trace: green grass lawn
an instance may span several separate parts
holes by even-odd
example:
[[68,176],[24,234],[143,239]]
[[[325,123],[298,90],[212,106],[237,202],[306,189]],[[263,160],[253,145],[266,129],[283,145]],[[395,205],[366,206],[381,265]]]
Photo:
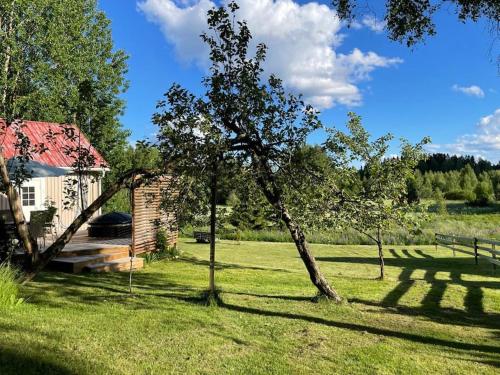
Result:
[[387,247],[387,281],[377,281],[378,269],[375,247],[366,246],[312,246],[324,273],[348,302],[340,305],[309,301],[316,293],[292,244],[252,242],[238,244],[228,241],[218,243],[218,259],[217,282],[222,291],[223,304],[218,307],[205,307],[199,299],[207,284],[208,245],[198,245],[189,240],[182,240],[183,259],[153,263],[134,275],[134,295],[127,295],[128,274],[76,275],[45,273],[21,289],[26,302],[18,308],[0,310],[0,374],[170,374],[224,373],[235,374],[370,374],[374,373],[455,374],[497,373],[500,365],[500,280],[492,275],[491,265],[486,263],[476,266],[470,257],[452,256],[451,251],[428,246],[410,247]]

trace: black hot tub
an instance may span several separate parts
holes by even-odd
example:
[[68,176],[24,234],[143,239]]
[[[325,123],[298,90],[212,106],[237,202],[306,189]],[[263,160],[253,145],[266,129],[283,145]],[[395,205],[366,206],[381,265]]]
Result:
[[114,238],[127,237],[131,236],[132,226],[132,215],[122,212],[112,212],[101,215],[90,221],[88,228],[88,237],[103,237]]

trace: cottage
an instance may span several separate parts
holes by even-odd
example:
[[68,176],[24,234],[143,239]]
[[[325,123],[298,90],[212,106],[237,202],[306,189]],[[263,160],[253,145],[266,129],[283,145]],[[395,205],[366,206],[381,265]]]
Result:
[[[57,177],[34,177],[24,183],[19,190],[25,217],[29,222],[31,212],[46,209],[48,205],[53,205],[57,209],[54,224],[58,231],[66,229],[78,214],[95,200],[101,193],[102,176],[109,170],[107,163],[76,125],[72,125],[32,121],[24,121],[20,130],[29,140],[31,145],[41,147],[44,151],[32,153],[32,159],[34,163],[50,168],[63,170],[63,173],[58,173]],[[0,119],[0,148],[5,159],[13,160],[18,154],[15,145],[18,140],[12,127],[6,128],[4,120]],[[92,165],[88,167],[81,173],[75,173],[77,155],[85,155],[85,159],[92,161]],[[0,210],[9,210],[9,205],[6,195],[0,194]]]

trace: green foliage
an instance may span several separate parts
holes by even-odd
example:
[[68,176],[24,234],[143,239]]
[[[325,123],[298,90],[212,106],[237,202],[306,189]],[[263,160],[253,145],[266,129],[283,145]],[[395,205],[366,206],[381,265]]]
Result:
[[426,156],[424,159],[420,161],[417,168],[422,173],[431,171],[434,172],[442,172],[459,171],[463,169],[466,165],[470,165],[476,174],[479,174],[485,171],[492,171],[500,168],[500,162],[495,165],[491,162],[484,159],[477,159],[473,156],[467,155],[464,156],[460,155],[452,155],[440,153],[434,153]]
[[239,230],[244,230],[248,229],[255,230],[261,230],[275,226],[278,220],[273,209],[254,182],[249,174],[244,172],[234,179],[236,189],[234,192],[234,206],[232,206],[228,218],[230,224]]
[[[450,200],[464,200],[468,201],[472,204],[490,204],[496,199],[500,198],[500,171],[496,170],[491,170],[480,173],[478,178],[472,166],[467,164],[462,170],[452,170],[444,172],[440,172],[428,171],[423,174],[417,169],[413,178],[414,182],[409,182],[409,186],[416,189],[416,195],[423,199],[430,198],[434,198],[438,189],[444,194],[445,199]],[[486,184],[478,188],[478,192],[485,189],[493,192],[493,196],[487,199],[481,199],[482,203],[476,202],[476,192],[477,186],[480,181],[486,181]],[[477,164],[479,169],[481,159]]]
[[470,196],[471,195],[470,192],[466,192],[463,190],[452,190],[445,193],[445,198],[449,200],[467,200]]
[[[474,207],[461,202],[447,202],[447,215],[437,215],[438,206],[429,206],[428,220],[420,224],[419,231],[413,228],[393,227],[385,231],[383,240],[386,245],[425,245],[434,243],[434,236],[435,232],[455,234],[461,236],[500,239],[500,206]],[[369,245],[374,241],[352,228],[335,229],[323,227],[307,231],[308,242],[319,244],[352,245],[362,244]],[[242,230],[238,232],[230,228],[218,231],[218,238],[223,239],[241,241],[286,242],[291,242],[289,234],[278,228],[273,228],[262,230]],[[190,230],[185,230],[184,235],[192,237]]]
[[0,3],[0,14],[2,29],[0,36],[0,63],[3,68],[0,78],[3,96],[0,105],[0,116],[11,120],[16,118],[65,123],[77,123],[90,139],[93,146],[97,148],[112,165],[125,145],[129,133],[121,128],[118,119],[125,106],[119,95],[128,87],[125,78],[127,57],[123,51],[114,49],[109,21],[97,5],[96,0],[47,0],[29,1],[15,0]]
[[466,192],[473,192],[478,182],[477,178],[474,171],[470,165],[466,165],[464,169],[461,171],[460,176],[460,185],[462,189]]
[[351,227],[367,236],[376,242],[381,243],[381,232],[385,231],[394,226],[401,226],[414,229],[425,215],[417,213],[414,206],[408,204],[408,180],[414,176],[413,171],[423,156],[423,146],[429,141],[425,139],[414,147],[403,139],[400,158],[384,158],[393,136],[389,135],[382,136],[371,143],[369,135],[362,126],[360,117],[350,112],[347,126],[349,134],[336,130],[332,130],[326,144],[326,148],[336,166],[336,171],[343,181],[351,181],[356,179],[357,172],[352,166],[353,162],[363,165],[362,174],[363,179],[361,188],[357,191],[353,189],[339,189],[335,182],[331,187],[330,195],[326,201],[320,200],[318,204],[332,211],[324,216],[324,222],[331,222],[338,227]]
[[492,171],[488,172],[490,176],[494,190],[495,194],[495,198],[496,200],[500,200],[500,170],[495,170],[497,171]]
[[[145,142],[137,142],[135,146],[129,145],[125,147],[121,156],[114,161],[111,172],[106,175],[104,181],[104,187],[115,180],[118,175],[124,171],[132,169],[156,169],[161,163],[160,153],[158,148]],[[103,212],[110,212],[114,211],[123,212],[131,212],[130,197],[130,191],[122,190],[110,199],[103,208]]]
[[446,201],[445,201],[443,193],[438,189],[435,194],[435,203],[437,207],[437,210],[438,214],[442,215],[446,215],[447,213]]
[[158,261],[165,259],[177,259],[181,254],[176,245],[172,246],[169,244],[167,231],[161,227],[157,232],[156,237],[156,249],[154,252],[150,252],[144,255],[144,260],[149,264],[153,262]]
[[23,303],[23,299],[19,297],[19,286],[17,282],[17,272],[11,267],[5,263],[0,263],[0,308],[7,308],[14,307],[18,306]]
[[492,182],[488,174],[482,174],[479,181],[476,186],[474,190],[474,199],[468,201],[469,204],[477,206],[485,206],[489,205],[493,202],[495,198],[493,186]]
[[[39,0],[35,1],[13,0],[0,2],[0,110],[0,117],[7,119],[7,123],[19,118],[19,127],[24,119],[63,123],[75,123],[89,139],[91,144],[105,157],[112,171],[104,177],[104,189],[117,174],[124,171],[120,168],[124,158],[129,132],[122,128],[119,119],[124,109],[124,103],[120,96],[126,89],[128,84],[125,78],[127,55],[114,47],[109,20],[99,8],[96,0]],[[32,158],[33,154],[42,152],[46,147],[42,144],[32,144],[22,131],[17,131],[17,153],[23,156],[23,162]],[[94,158],[89,156],[89,151],[77,146],[63,150],[74,158],[73,166],[79,170],[96,167]],[[122,196],[109,203],[113,208],[128,211]],[[75,185],[69,192],[67,204],[74,204],[77,190]],[[62,128],[63,137],[77,141],[78,135]],[[54,134],[49,133],[44,135],[49,143]]]
[[[476,22],[480,19],[484,18],[489,19],[494,25],[500,18],[500,5],[498,1],[490,0],[476,0],[472,1],[456,0],[447,1],[443,0],[436,1],[422,0],[385,0],[385,14],[384,18],[389,38],[392,40],[406,44],[408,47],[412,47],[418,43],[424,42],[427,36],[434,36],[436,33],[436,26],[433,20],[438,19],[437,12],[440,8],[452,5],[448,13],[455,13],[459,22],[464,22],[469,21]],[[356,16],[355,7],[362,9],[366,7],[366,3],[358,0],[332,0],[332,4],[337,11],[340,18],[349,22],[355,21]]]
[[9,263],[17,247],[18,242],[11,230],[8,229],[4,222],[2,218],[0,218],[0,264],[4,263]]
[[414,177],[410,177],[407,181],[407,192],[406,199],[408,203],[408,204],[412,204],[419,203],[421,198],[419,194],[419,186],[416,178]]
[[126,190],[121,190],[112,197],[103,207],[103,213],[114,212],[124,212],[131,213],[130,191]]

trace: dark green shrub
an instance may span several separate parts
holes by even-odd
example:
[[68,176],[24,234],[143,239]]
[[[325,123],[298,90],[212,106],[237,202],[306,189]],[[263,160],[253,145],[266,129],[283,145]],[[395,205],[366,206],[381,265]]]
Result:
[[0,263],[4,262],[9,263],[11,260],[15,249],[17,240],[12,232],[8,230],[6,226],[0,217]]
[[445,193],[444,195],[445,199],[450,200],[466,200],[468,196],[468,194],[464,191],[460,189],[461,190],[453,190]]
[[494,195],[492,186],[491,182],[485,181],[480,181],[476,186],[474,193],[474,199],[468,200],[467,199],[467,203],[473,206],[486,206],[491,204],[494,200]]
[[160,228],[157,233],[156,238],[156,251],[148,253],[144,256],[146,263],[150,263],[164,259],[175,259],[180,256],[180,252],[175,244],[173,247],[169,243],[167,233],[165,229]]

